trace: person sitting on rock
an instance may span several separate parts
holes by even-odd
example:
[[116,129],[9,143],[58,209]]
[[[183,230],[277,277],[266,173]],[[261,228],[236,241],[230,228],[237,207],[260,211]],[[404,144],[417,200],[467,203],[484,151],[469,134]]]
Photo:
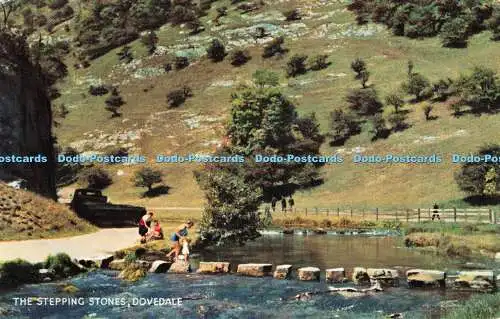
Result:
[[148,240],[161,240],[164,238],[163,231],[159,222],[156,218],[153,222],[153,226],[154,225],[149,234],[149,236]]
[[151,211],[149,211],[140,219],[139,223],[139,227],[138,231],[140,236],[141,236],[141,243],[145,243],[147,240],[147,235],[150,231],[151,230],[151,226],[152,216],[155,214]]
[[182,250],[180,255],[178,257],[179,260],[183,260],[187,262],[189,261],[189,256],[190,252],[189,247],[191,240],[191,239],[187,237],[183,237],[180,241],[180,245],[182,246]]

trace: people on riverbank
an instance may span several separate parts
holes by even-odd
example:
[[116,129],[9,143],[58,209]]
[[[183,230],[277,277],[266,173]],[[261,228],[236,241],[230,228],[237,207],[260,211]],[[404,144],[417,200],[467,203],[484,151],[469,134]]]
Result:
[[153,217],[154,213],[152,211],[148,211],[139,221],[139,226],[138,230],[139,234],[141,237],[141,243],[145,243],[147,240],[147,234],[150,232],[151,228],[151,224]]
[[181,256],[180,254],[179,259],[181,259],[187,262],[189,261],[189,257],[190,251],[189,246],[191,242],[191,239],[188,237],[184,237],[180,239],[180,244],[182,247]]
[[148,236],[147,240],[149,241],[156,240],[162,240],[164,237],[163,231],[161,226],[158,220],[154,219],[156,220],[153,220],[153,226],[151,230],[148,234],[147,236]]
[[173,257],[174,259],[178,259],[177,258],[181,252],[181,245],[180,240],[183,238],[188,236],[188,230],[195,224],[190,220],[187,221],[187,222],[179,226],[176,230],[172,235],[171,237],[172,245],[171,251],[167,254],[167,257]]

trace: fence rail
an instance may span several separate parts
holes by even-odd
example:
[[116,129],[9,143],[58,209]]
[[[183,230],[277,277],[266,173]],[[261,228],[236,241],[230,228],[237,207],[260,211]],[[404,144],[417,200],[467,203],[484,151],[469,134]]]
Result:
[[272,213],[276,215],[300,216],[298,215],[311,216],[338,217],[353,218],[365,220],[377,221],[382,220],[387,221],[392,220],[406,222],[418,222],[432,220],[437,220],[449,222],[466,223],[487,223],[496,224],[499,222],[498,217],[495,211],[491,209],[477,208],[453,208],[443,209],[423,208],[392,210],[384,210],[377,208],[369,210],[331,208],[321,208],[317,207],[311,208],[299,208],[295,207],[292,209],[289,208],[286,210],[277,209]]

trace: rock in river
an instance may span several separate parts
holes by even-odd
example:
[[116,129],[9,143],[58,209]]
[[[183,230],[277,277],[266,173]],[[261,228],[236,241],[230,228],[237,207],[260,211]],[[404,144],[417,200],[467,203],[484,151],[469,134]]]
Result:
[[197,271],[199,273],[209,273],[213,274],[220,273],[229,273],[230,271],[230,263],[228,262],[200,262],[199,267]]
[[461,271],[456,279],[453,283],[453,288],[463,290],[461,289],[478,291],[491,292],[496,289],[496,284],[495,279],[494,272],[490,270],[479,270],[475,271]]
[[191,270],[190,263],[183,260],[179,260],[173,263],[168,271],[170,273],[189,273]]
[[356,284],[369,284],[370,282],[370,278],[367,272],[366,268],[360,267],[355,267],[353,271],[352,277],[352,281]]
[[273,276],[276,279],[288,279],[290,276],[292,268],[292,265],[278,265],[276,268],[274,273]]
[[332,268],[330,269],[326,269],[326,273],[325,278],[326,276],[326,281],[330,283],[342,283],[346,281],[347,280],[345,276],[345,269],[343,268]]
[[149,272],[152,273],[165,273],[168,271],[172,264],[168,262],[160,260],[157,260],[152,263],[150,269],[149,267]]
[[237,273],[240,274],[247,276],[258,277],[268,276],[271,275],[272,271],[272,264],[261,264],[252,263],[248,264],[239,264],[237,269]]
[[298,269],[298,276],[299,280],[308,281],[319,281],[320,277],[320,269],[316,267],[304,267]]
[[408,284],[410,288],[417,287],[422,287],[427,286],[434,287],[438,287],[445,288],[446,273],[442,271],[434,270],[411,269],[406,272],[407,280]]
[[371,282],[373,283],[377,281],[383,286],[398,286],[399,282],[399,275],[397,270],[393,269],[386,269],[368,268],[367,273],[369,277]]

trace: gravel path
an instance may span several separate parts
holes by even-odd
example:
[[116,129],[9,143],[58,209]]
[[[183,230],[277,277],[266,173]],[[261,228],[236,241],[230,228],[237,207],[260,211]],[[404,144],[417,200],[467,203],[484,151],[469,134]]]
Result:
[[13,260],[11,259],[21,258],[31,262],[36,262],[43,261],[50,254],[55,254],[61,252],[67,253],[73,258],[85,258],[96,257],[108,254],[118,250],[132,246],[139,243],[139,236],[137,232],[137,228],[111,228],[109,229],[102,229],[97,232],[73,237],[50,239],[0,242],[0,261]]

